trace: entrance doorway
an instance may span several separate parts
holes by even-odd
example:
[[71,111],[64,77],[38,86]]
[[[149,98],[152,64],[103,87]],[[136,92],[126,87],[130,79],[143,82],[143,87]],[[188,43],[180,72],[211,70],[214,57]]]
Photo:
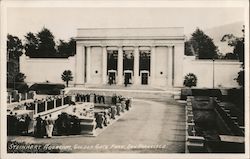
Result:
[[116,71],[114,70],[109,70],[108,73],[108,81],[109,85],[116,84]]
[[131,70],[127,70],[125,71],[124,72],[124,83],[126,87],[128,84],[132,84],[132,71]]
[[141,84],[144,85],[148,85],[148,78],[149,72],[147,71],[141,71]]

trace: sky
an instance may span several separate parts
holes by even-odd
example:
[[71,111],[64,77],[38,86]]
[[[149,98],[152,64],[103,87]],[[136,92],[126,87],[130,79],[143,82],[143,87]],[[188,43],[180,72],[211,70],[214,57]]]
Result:
[[7,8],[7,32],[20,38],[23,39],[25,34],[29,32],[37,33],[39,31],[44,27],[50,29],[54,35],[56,39],[62,39],[67,40],[72,37],[76,37],[76,32],[77,28],[111,28],[142,27],[184,27],[184,34],[188,36],[191,33],[198,27],[203,30],[226,24],[242,21],[244,21],[244,10],[241,8],[224,8],[220,7],[214,8],[169,8],[165,7],[161,8],[92,8],[34,8],[19,8]]

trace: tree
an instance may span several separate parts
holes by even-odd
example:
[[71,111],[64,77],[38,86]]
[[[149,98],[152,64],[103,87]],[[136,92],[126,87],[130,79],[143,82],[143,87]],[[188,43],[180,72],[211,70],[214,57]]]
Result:
[[185,44],[185,55],[188,56],[193,56],[194,55],[192,45],[190,41],[186,41]]
[[15,36],[8,34],[7,37],[7,79],[8,87],[11,86],[11,82],[13,84],[16,75],[19,71],[19,58],[22,54],[23,49],[22,42],[17,36]]
[[68,57],[74,55],[76,50],[76,44],[75,40],[71,38],[69,41],[70,42],[66,42],[63,40],[59,40],[59,44],[57,48],[58,54],[63,57]]
[[7,37],[7,54],[10,59],[14,59],[19,61],[19,58],[22,54],[23,48],[22,41],[16,36],[15,36],[8,34]]
[[74,80],[73,79],[72,72],[70,70],[66,70],[62,73],[61,78],[65,83],[66,81],[66,86],[68,87],[69,80],[70,81]]
[[237,78],[233,79],[236,80],[239,85],[239,86],[244,87],[244,70],[240,70],[242,71],[238,72],[238,74]]
[[44,57],[48,57],[55,56],[56,54],[55,43],[53,33],[52,35],[51,31],[44,27],[39,33],[38,31],[37,37],[39,41],[38,49],[39,53],[39,56]]
[[242,30],[243,36],[241,37],[237,37],[232,34],[227,34],[222,37],[221,42],[227,42],[230,47],[234,47],[233,52],[234,55],[238,58],[241,63],[242,61],[244,66],[244,29],[245,31],[244,27],[244,25]]
[[232,34],[227,34],[222,37],[221,41],[224,42],[228,42],[228,45],[232,47],[234,47],[233,54],[238,58],[241,63],[242,61],[242,69],[239,73],[238,71],[238,77],[234,79],[238,82],[238,84],[243,87],[244,87],[244,53],[245,55],[244,48],[245,45],[244,40],[245,27],[243,24],[243,28],[242,30],[243,36],[241,37],[237,37]]
[[26,55],[31,57],[35,56],[39,56],[38,53],[39,40],[38,39],[33,33],[29,32],[25,37],[25,43],[24,47],[25,49],[25,53]]
[[192,47],[195,54],[200,59],[211,59],[218,58],[218,53],[217,55],[218,50],[214,43],[212,39],[201,30],[198,27],[192,34],[192,36],[189,41],[191,47]]
[[23,73],[19,72],[20,73],[16,74],[15,78],[15,82],[24,82],[24,81],[26,77]]
[[233,53],[226,53],[225,57],[223,58],[226,59],[237,60],[239,58]]
[[197,84],[197,78],[195,74],[191,73],[190,73],[186,75],[184,80],[184,84],[183,82],[184,86],[189,87],[196,86]]

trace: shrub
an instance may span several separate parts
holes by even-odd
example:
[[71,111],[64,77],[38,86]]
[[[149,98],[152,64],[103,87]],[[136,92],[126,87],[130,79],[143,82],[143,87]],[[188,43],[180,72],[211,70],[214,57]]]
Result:
[[60,90],[64,89],[66,87],[62,84],[51,84],[49,83],[37,84],[38,83],[34,84],[30,87],[30,90],[36,91],[37,94],[41,94],[56,95],[60,94]]
[[197,82],[197,78],[196,75],[192,74],[194,73],[190,73],[186,75],[184,80],[184,84],[183,82],[184,86],[189,87],[196,86]]
[[239,73],[238,71],[238,75],[237,78],[233,79],[236,80],[239,85],[239,86],[244,87],[244,72],[242,69]]

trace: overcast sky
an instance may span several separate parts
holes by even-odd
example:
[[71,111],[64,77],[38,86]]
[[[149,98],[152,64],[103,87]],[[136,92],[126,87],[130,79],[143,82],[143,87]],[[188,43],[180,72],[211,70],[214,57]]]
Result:
[[119,28],[132,27],[184,27],[184,33],[187,35],[191,33],[198,27],[204,29],[240,21],[244,21],[244,10],[241,8],[7,8],[7,32],[23,39],[25,34],[30,31],[36,33],[44,26],[51,30],[57,39],[63,39],[67,40],[71,37],[75,37],[77,28],[104,28],[108,27],[110,28],[119,27]]

